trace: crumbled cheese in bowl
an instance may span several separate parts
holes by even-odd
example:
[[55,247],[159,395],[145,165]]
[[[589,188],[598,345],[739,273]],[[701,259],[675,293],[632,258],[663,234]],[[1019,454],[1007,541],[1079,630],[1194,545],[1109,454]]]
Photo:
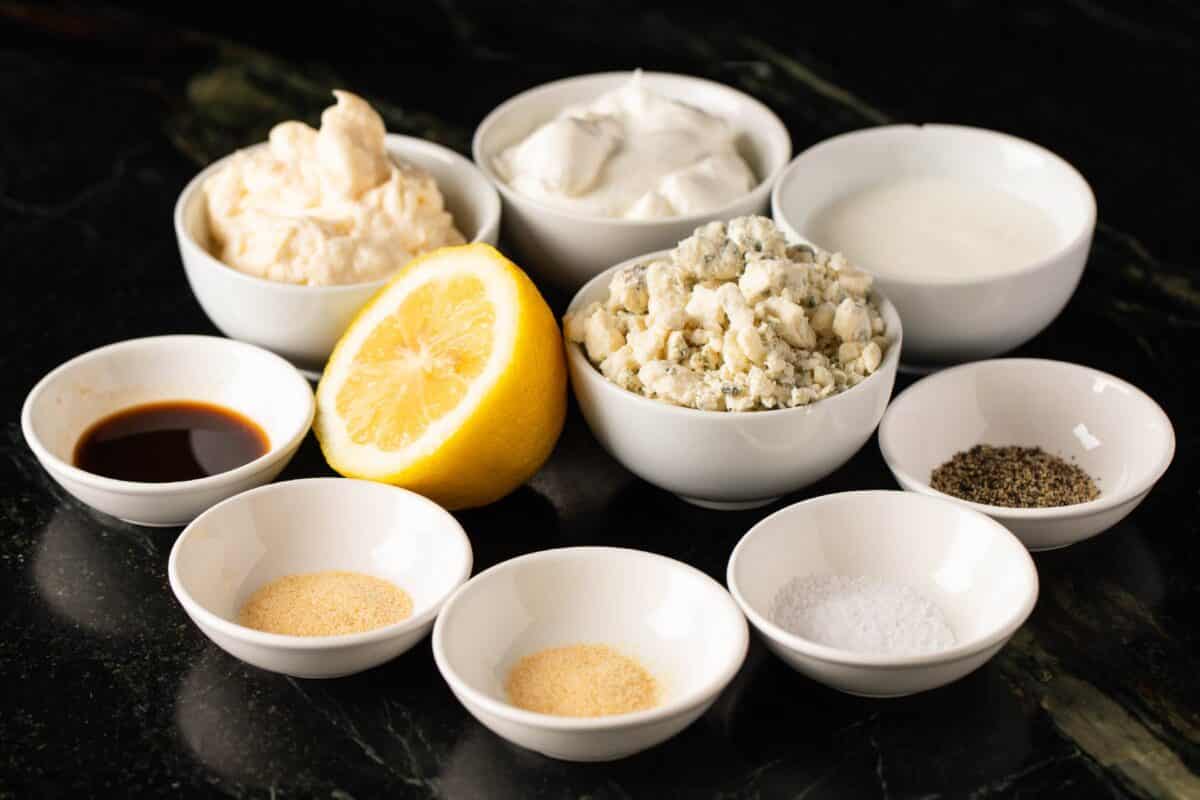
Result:
[[771,220],[759,216],[703,225],[664,258],[652,259],[621,270],[612,277],[607,298],[564,317],[567,340],[580,344],[586,356],[608,380],[632,392],[680,406],[713,411],[745,411],[799,407],[849,389],[877,371],[889,346],[886,326],[872,291],[872,276],[848,264],[843,256],[788,243]]

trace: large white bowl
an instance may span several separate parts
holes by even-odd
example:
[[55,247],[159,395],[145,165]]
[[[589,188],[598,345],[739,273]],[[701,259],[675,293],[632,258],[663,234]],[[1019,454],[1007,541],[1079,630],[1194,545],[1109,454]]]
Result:
[[1017,271],[991,277],[932,282],[878,274],[877,285],[895,303],[906,329],[905,364],[932,365],[987,358],[1012,349],[1038,334],[1061,312],[1077,286],[1090,248],[1096,217],[1096,204],[1091,189],[1079,172],[1057,155],[1031,142],[993,131],[953,125],[891,125],[842,134],[814,145],[797,156],[779,179],[772,194],[772,212],[777,225],[795,239],[811,241],[809,226],[815,214],[845,196],[875,184],[903,177],[934,175],[958,178],[1008,191],[1047,213],[1059,228],[1062,244],[1057,250]]
[[[759,506],[818,481],[848,461],[872,435],[885,410],[893,388],[903,337],[900,319],[890,301],[880,297],[880,308],[891,344],[877,372],[853,388],[805,407],[745,412],[716,412],[680,407],[633,393],[607,380],[588,359],[580,344],[566,342],[569,379],[585,420],[602,446],[631,472],[693,504],[716,509],[741,509]],[[604,302],[613,274],[625,267],[668,255],[668,250],[628,260],[596,276],[576,294],[567,311],[576,312],[592,302]]]
[[[132,523],[150,526],[181,526],[215,503],[241,491],[269,482],[287,465],[308,432],[314,413],[313,391],[306,380],[287,361],[255,346],[217,337],[180,335],[136,339],[105,346],[74,358],[49,373],[30,391],[21,413],[24,437],[44,469],[69,493],[90,507]],[[201,401],[233,409],[257,423],[267,435],[270,447],[264,455],[233,470],[194,480],[157,483],[117,480],[81,470],[73,464],[74,451],[83,433],[100,419],[133,406],[171,400]]]
[[[335,478],[314,478],[278,483],[233,497],[203,514],[184,530],[172,549],[168,564],[170,587],[188,615],[207,637],[231,655],[263,669],[305,678],[339,677],[373,667],[404,653],[428,633],[445,599],[469,577],[473,559],[470,541],[453,516],[428,499],[406,490],[373,482]],[[330,636],[293,636],[262,632],[236,624],[237,613],[250,595],[267,583],[287,575],[331,570],[354,571],[389,580],[407,592],[414,602],[410,618],[367,632]]]
[[[252,276],[226,266],[209,252],[209,235],[202,188],[205,181],[234,157],[235,153],[211,164],[191,181],[182,192],[174,209],[174,226],[186,275],[196,298],[214,325],[228,336],[264,347],[286,358],[312,378],[318,377],[337,341],[360,308],[387,282],[382,280],[346,285],[313,287],[283,283]],[[498,243],[501,207],[495,188],[470,161],[444,146],[412,137],[388,134],[385,146],[393,157],[413,164],[432,174],[460,231],[469,242]],[[247,148],[246,152],[265,147],[266,143]]]
[[522,263],[537,277],[566,290],[573,290],[610,265],[642,253],[674,245],[704,222],[766,212],[771,187],[791,156],[791,142],[786,127],[769,108],[743,92],[705,79],[669,73],[643,72],[643,85],[653,91],[722,116],[738,131],[737,147],[760,181],[753,190],[728,206],[708,213],[653,220],[629,220],[600,217],[564,210],[514,191],[495,173],[493,158],[557,115],[565,107],[589,101],[630,81],[631,72],[612,72],[579,76],[543,84],[510,98],[487,115],[475,132],[472,149],[475,163],[498,188],[503,199],[505,233],[518,249]]
[[[707,710],[742,665],[749,645],[746,621],[723,586],[692,567],[666,557],[626,548],[578,547],[541,551],[506,561],[476,576],[451,597],[434,627],[433,650],[437,666],[459,701],[485,726],[511,742],[555,758],[577,761],[604,761],[631,755],[674,736]],[[644,711],[592,718],[555,716],[523,710],[508,703],[504,686],[508,673],[520,658],[546,648],[583,643],[603,643],[635,658],[654,675],[664,693],[658,706]]]
[[[798,671],[822,683],[848,693],[876,697],[900,696],[928,690],[961,678],[985,663],[1007,642],[1033,610],[1038,592],[1037,571],[1026,549],[1005,528],[982,514],[940,499],[896,491],[858,491],[822,496],[786,507],[755,525],[735,547],[728,564],[727,579],[731,592],[770,650]],[[956,646],[941,652],[912,656],[869,654],[834,648],[791,634],[768,618],[775,593],[794,577],[823,574],[866,576],[907,585],[938,606],[956,636]]]
[[[924,378],[899,395],[890,405],[878,430],[881,453],[900,485],[910,491],[946,498],[991,516],[1009,528],[1031,551],[1058,548],[1094,536],[1117,524],[1139,504],[1170,465],[1176,444],[1171,420],[1151,398],[1132,385],[1107,373],[1071,363],[1032,359],[1001,359],[962,365]],[[929,485],[933,469],[949,460],[954,454],[979,444],[1037,446],[1077,464],[1096,479],[1102,496],[1093,501],[1064,507],[1019,509],[971,503],[933,490]]]

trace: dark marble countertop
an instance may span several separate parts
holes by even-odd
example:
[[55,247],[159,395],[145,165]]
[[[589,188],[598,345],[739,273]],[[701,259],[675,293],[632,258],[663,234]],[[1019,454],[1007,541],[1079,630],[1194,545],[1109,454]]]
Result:
[[[469,4],[443,0],[430,4],[329,5],[318,18],[295,4],[282,16],[251,21],[244,4],[207,3],[139,12],[0,1],[0,247],[10,288],[0,293],[3,426],[0,459],[0,797],[154,795],[513,798],[723,797],[1200,797],[1200,570],[1197,415],[1187,389],[1200,365],[1200,275],[1192,260],[1200,245],[1193,185],[1199,176],[1200,11],[1184,0],[1118,6],[1113,0],[1072,0],[1052,5],[943,2],[888,10],[841,3],[678,11],[645,9],[641,3]],[[123,338],[177,332],[214,332],[187,288],[171,228],[171,208],[181,188],[203,163],[262,136],[284,118],[315,119],[333,87],[354,88],[382,109],[390,130],[433,138],[465,151],[473,127],[490,108],[517,90],[574,73],[637,66],[701,74],[742,88],[774,107],[788,125],[797,151],[832,134],[888,121],[948,121],[1002,129],[1044,144],[1076,164],[1096,189],[1100,223],[1083,283],[1059,320],[1018,352],[1091,364],[1143,386],[1170,414],[1179,437],[1175,464],[1141,507],[1118,527],[1087,543],[1035,556],[1043,587],[1034,615],[992,663],[953,685],[911,698],[879,702],[839,694],[794,674],[756,642],[742,671],[710,712],[676,739],[631,759],[604,765],[562,764],[510,746],[477,724],[454,699],[434,668],[428,641],[385,666],[343,680],[299,681],[249,668],[216,648],[189,621],[166,586],[166,560],[177,531],[144,529],[99,517],[65,496],[39,468],[19,434],[19,404],[38,377],[70,356]],[[719,513],[693,508],[629,475],[602,452],[574,411],[555,455],[530,484],[496,505],[456,515],[473,538],[477,570],[532,549],[590,543],[628,545],[681,558],[721,580],[732,545],[765,511]],[[844,469],[786,501],[849,488],[895,487],[872,441]],[[330,474],[311,438],[283,477]]]

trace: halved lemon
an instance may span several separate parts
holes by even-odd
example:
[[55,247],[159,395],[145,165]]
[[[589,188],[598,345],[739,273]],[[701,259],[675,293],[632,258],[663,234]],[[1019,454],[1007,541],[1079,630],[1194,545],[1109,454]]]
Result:
[[532,476],[547,459],[561,431],[566,409],[566,370],[558,322],[530,279],[515,265],[486,243],[439,249],[413,260],[363,308],[335,347],[318,387],[315,432],[329,465],[342,475],[381,481],[414,490],[451,509],[481,506],[503,497]]

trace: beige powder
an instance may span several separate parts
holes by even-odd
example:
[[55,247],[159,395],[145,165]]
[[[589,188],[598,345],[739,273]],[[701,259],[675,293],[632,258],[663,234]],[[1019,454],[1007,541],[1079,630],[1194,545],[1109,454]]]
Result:
[[654,678],[635,660],[619,653],[606,645],[578,644],[548,649],[523,657],[509,673],[506,690],[512,703],[525,710],[564,716],[591,717],[625,713],[648,709],[656,705],[659,699],[659,689]]
[[285,576],[269,583],[257,590],[244,605],[238,615],[239,624],[265,632],[299,636],[320,636],[359,633],[395,623],[407,618],[412,614],[412,601],[408,594],[389,581],[368,575],[349,571],[325,571],[316,573]]

